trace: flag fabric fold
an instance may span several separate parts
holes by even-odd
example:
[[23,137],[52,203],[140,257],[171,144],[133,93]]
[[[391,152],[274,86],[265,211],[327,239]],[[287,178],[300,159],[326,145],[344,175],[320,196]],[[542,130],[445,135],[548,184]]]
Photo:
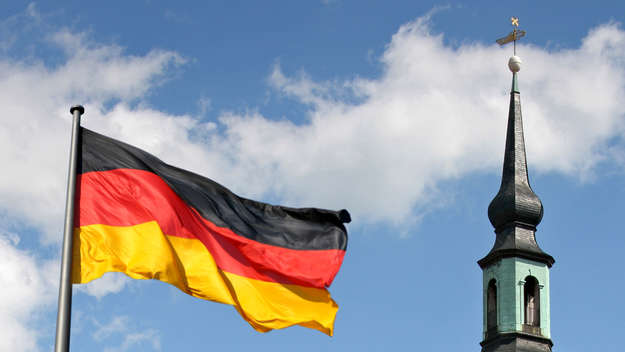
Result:
[[102,276],[106,272],[121,272],[135,279],[155,279],[166,282],[195,297],[232,305],[256,330],[265,332],[298,324],[332,335],[335,316],[338,308],[327,290],[342,264],[347,244],[347,233],[343,223],[351,221],[347,210],[335,211],[312,208],[292,208],[272,205],[239,197],[224,187],[209,179],[169,165],[140,149],[81,127],[81,136],[77,183],[72,275],[74,283],[87,283]]

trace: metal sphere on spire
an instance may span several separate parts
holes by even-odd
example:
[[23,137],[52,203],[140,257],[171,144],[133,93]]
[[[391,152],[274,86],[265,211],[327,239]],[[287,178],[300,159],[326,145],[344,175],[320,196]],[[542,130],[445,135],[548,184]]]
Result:
[[509,69],[514,73],[520,72],[522,61],[519,56],[514,55],[509,59],[508,64]]

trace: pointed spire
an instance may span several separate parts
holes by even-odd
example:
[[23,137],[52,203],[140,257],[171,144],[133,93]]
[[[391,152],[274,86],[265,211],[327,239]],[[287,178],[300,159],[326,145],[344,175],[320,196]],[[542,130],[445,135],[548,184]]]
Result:
[[502,180],[500,190],[491,203],[488,210],[489,219],[496,229],[511,223],[521,223],[535,228],[540,223],[543,213],[543,207],[541,201],[531,188],[528,177],[523,128],[520,99],[517,78],[517,73],[520,68],[520,59],[514,55],[510,60],[510,67],[513,72],[512,90],[510,96],[510,102]]
[[499,191],[490,204],[488,210],[488,215],[497,235],[496,243],[490,253],[478,262],[482,267],[501,257],[518,256],[543,262],[550,266],[554,263],[554,259],[540,249],[535,239],[536,226],[542,221],[543,207],[539,198],[531,188],[528,177],[521,108],[517,74],[520,69],[521,61],[519,57],[513,55],[509,62],[509,67],[513,74],[504,159],[501,185]]

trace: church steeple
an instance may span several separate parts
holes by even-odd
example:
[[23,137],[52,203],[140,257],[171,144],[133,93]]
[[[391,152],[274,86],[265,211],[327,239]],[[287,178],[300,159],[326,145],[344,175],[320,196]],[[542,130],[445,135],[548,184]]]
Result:
[[504,257],[517,256],[545,263],[551,268],[555,260],[549,255],[541,250],[535,239],[534,233],[543,216],[543,208],[542,203],[530,186],[527,167],[520,98],[517,74],[520,69],[521,61],[518,56],[511,56],[509,63],[510,69],[513,73],[512,88],[510,94],[510,101],[504,159],[501,185],[499,191],[490,204],[488,210],[488,215],[497,235],[496,242],[489,254],[478,262],[482,268],[492,262]]
[[[514,222],[522,223],[534,227],[538,225],[542,219],[543,213],[543,207],[541,201],[531,188],[528,177],[520,100],[517,79],[517,73],[513,71],[513,81],[510,102],[506,142],[501,186],[499,191],[488,208],[488,215],[491,222],[496,229]],[[519,62],[518,57],[514,56],[510,59]]]
[[[551,352],[552,343],[550,333],[549,269],[556,261],[539,247],[534,234],[543,216],[543,205],[530,186],[527,168],[518,79],[518,73],[521,67],[521,59],[515,54],[509,60],[508,65],[513,74],[501,187],[488,207],[488,216],[495,229],[496,239],[491,251],[478,262],[483,271],[484,334],[483,332],[482,352]],[[526,33],[515,28],[507,37],[497,40],[502,45],[517,40]],[[518,19],[512,17],[512,24],[518,27]]]

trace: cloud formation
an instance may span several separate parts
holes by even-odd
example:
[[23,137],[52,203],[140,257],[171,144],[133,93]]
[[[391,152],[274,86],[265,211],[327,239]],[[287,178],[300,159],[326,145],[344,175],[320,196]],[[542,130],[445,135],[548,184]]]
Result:
[[[48,36],[48,44],[64,52],[64,60],[53,68],[38,60],[27,64],[1,56],[0,96],[2,123],[0,156],[12,167],[0,175],[0,206],[9,214],[48,231],[47,241],[58,241],[64,185],[69,121],[67,107],[79,100],[88,107],[84,125],[149,150],[166,161],[212,177],[244,196],[275,199],[296,206],[313,206],[350,209],[357,224],[384,222],[402,225],[421,215],[414,210],[439,202],[439,184],[475,172],[498,172],[502,158],[511,74],[505,66],[511,50],[474,42],[453,47],[446,43],[443,34],[434,34],[427,16],[401,26],[380,57],[381,75],[375,78],[355,78],[345,81],[317,82],[303,74],[289,78],[277,65],[268,82],[285,99],[292,99],[307,107],[307,120],[300,124],[251,111],[246,113],[221,112],[217,122],[203,122],[192,115],[176,116],[148,107],[147,94],[166,79],[172,68],[183,64],[185,60],[177,53],[155,49],[142,56],[126,55],[123,48],[91,42],[86,35],[62,29]],[[587,177],[600,162],[622,159],[623,117],[624,79],[625,33],[618,24],[610,23],[591,30],[578,48],[552,51],[530,45],[518,45],[524,63],[520,76],[528,155],[532,169]]]
[[64,60],[53,67],[41,59],[27,59],[21,61],[0,55],[0,127],[0,158],[7,166],[0,175],[0,207],[11,216],[21,219],[43,230],[47,241],[59,241],[63,199],[70,130],[70,117],[67,108],[79,101],[95,111],[104,109],[105,104],[115,101],[127,103],[144,97],[148,91],[158,84],[170,67],[181,64],[183,60],[177,53],[153,50],[142,56],[125,55],[122,49],[114,45],[102,45],[90,42],[84,34],[76,34],[64,29],[47,36],[46,43],[63,52]]
[[103,325],[94,320],[94,324],[97,328],[92,335],[93,339],[98,343],[102,343],[114,336],[117,337],[122,336],[121,345],[114,347],[105,347],[102,351],[109,352],[122,352],[134,350],[141,347],[145,350],[149,349],[155,351],[161,351],[160,335],[158,331],[154,329],[147,329],[143,331],[137,331],[130,323],[128,316],[115,316],[109,323]]
[[[255,114],[224,114],[219,121],[226,126],[224,135],[214,136],[224,148],[221,152],[234,160],[234,170],[246,170],[255,177],[248,182],[262,184],[289,202],[300,204],[318,204],[351,209],[357,223],[387,222],[402,224],[419,215],[414,209],[439,202],[438,187],[442,181],[453,180],[474,172],[499,172],[503,153],[511,75],[506,66],[511,49],[477,43],[463,44],[457,47],[447,46],[443,34],[433,34],[427,16],[402,26],[390,41],[380,59],[383,70],[379,78],[361,78],[340,82],[315,82],[305,75],[289,78],[277,66],[269,79],[271,84],[284,95],[310,107],[308,124],[296,125],[288,121],[277,121]],[[624,111],[621,102],[625,97],[625,34],[618,24],[610,23],[591,30],[578,48],[552,51],[530,45],[519,45],[518,51],[524,62],[520,77],[528,157],[531,169],[585,178],[592,175],[598,164],[618,160],[622,154]]]
[[42,334],[38,322],[44,314],[41,313],[51,306],[56,296],[56,280],[58,280],[58,262],[48,262],[39,260],[32,253],[16,248],[19,243],[18,235],[0,231],[0,293],[0,325],[1,329],[0,336],[0,351],[37,351],[37,340]]

